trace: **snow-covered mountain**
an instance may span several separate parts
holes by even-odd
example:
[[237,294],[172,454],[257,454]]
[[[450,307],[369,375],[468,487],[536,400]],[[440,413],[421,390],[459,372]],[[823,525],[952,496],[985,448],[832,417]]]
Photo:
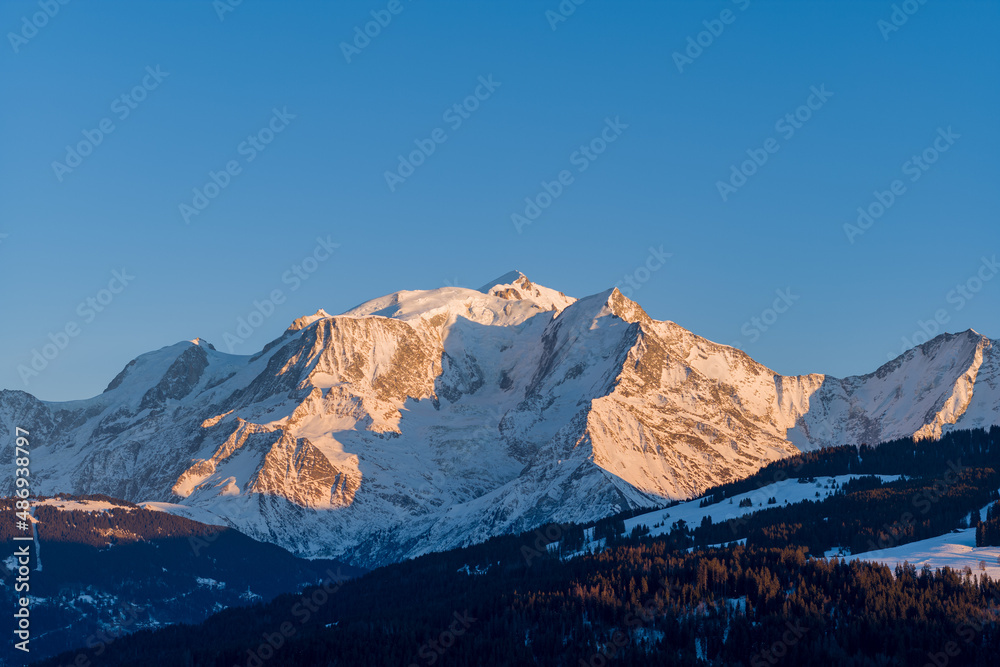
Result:
[[671,322],[656,321],[616,289],[576,300],[512,272],[478,290],[453,287],[393,293],[332,317],[324,311],[299,319],[255,356],[226,355],[200,339],[145,354],[130,362],[99,397],[53,404],[19,391],[0,391],[0,424],[11,433],[15,424],[32,430],[34,492],[101,493],[134,501],[154,501],[200,521],[222,523],[304,555],[330,557],[370,566],[532,528],[547,521],[591,521],[630,507],[649,507],[748,475],[767,462],[801,450],[910,436],[937,437],[945,430],[1000,424],[1000,355],[994,342],[972,331],[939,336],[864,376],[840,379],[822,375],[780,376],[735,348],[710,342]]

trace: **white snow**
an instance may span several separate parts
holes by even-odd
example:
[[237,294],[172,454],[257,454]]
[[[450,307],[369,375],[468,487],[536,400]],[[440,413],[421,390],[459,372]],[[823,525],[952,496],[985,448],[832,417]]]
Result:
[[[456,287],[390,293],[335,317],[322,310],[300,319],[258,355],[225,355],[198,338],[142,355],[124,370],[113,388],[94,398],[64,403],[41,403],[21,392],[0,392],[0,427],[10,430],[27,414],[38,423],[72,424],[34,445],[32,477],[37,492],[109,493],[125,488],[146,507],[217,525],[228,525],[310,557],[337,557],[363,544],[372,553],[357,564],[374,565],[533,528],[545,522],[590,522],[629,507],[657,507],[754,472],[768,462],[821,446],[924,435],[1000,421],[1000,356],[990,340],[972,332],[936,338],[868,376],[840,379],[819,374],[782,377],[736,349],[708,341],[671,322],[655,321],[615,289],[577,300],[511,272],[475,291]],[[814,487],[764,490],[751,508],[685,505],[671,509],[664,530],[679,517],[696,526],[707,512],[717,522],[765,507],[769,494],[792,503],[800,492],[814,498]]]
[[[625,521],[626,536],[635,526],[642,525],[649,527],[651,536],[669,533],[673,524],[682,519],[689,528],[697,528],[705,516],[710,517],[714,525],[770,508],[798,503],[806,500],[817,501],[832,495],[848,481],[856,479],[862,475],[844,475],[831,477],[817,477],[815,482],[801,483],[798,478],[788,479],[765,486],[701,508],[702,499],[697,499],[668,508],[636,516]],[[900,476],[878,475],[883,483],[895,481]],[[738,506],[742,500],[750,500],[753,505],[746,507]],[[770,497],[776,498],[776,504],[767,504]]]
[[210,510],[203,508],[164,502],[143,502],[138,504],[145,509],[155,511],[160,511],[184,517],[207,525],[228,526],[227,521]]
[[[430,320],[437,315],[444,315],[448,318],[460,317],[482,324],[495,326],[519,324],[541,312],[562,311],[576,300],[552,289],[529,282],[520,272],[512,272],[500,277],[497,282],[477,290],[455,287],[445,287],[432,290],[410,291],[401,291],[366,302],[344,313],[343,317],[367,317],[374,316],[389,317],[403,321]],[[521,298],[516,298],[506,290],[515,290]]]
[[[984,572],[994,579],[1000,577],[1000,547],[975,547],[975,528],[969,528],[954,531],[935,537],[909,543],[900,546],[866,552],[844,557],[845,562],[858,561],[879,562],[895,569],[896,565],[907,562],[920,570],[925,564],[932,569],[947,567],[960,571],[968,566],[976,576]],[[980,517],[985,517],[988,505],[980,511]],[[981,564],[986,567],[983,571]]]
[[896,547],[848,556],[842,559],[848,562],[856,560],[882,563],[892,568],[906,561],[920,570],[925,564],[934,569],[948,567],[959,571],[968,566],[976,574],[981,574],[980,563],[985,563],[985,572],[993,579],[1000,577],[1000,547],[975,547],[975,529],[969,528]]
[[106,501],[86,500],[74,500],[55,498],[49,498],[36,502],[35,505],[42,506],[50,506],[63,511],[106,512],[113,509],[119,510],[130,511],[135,508],[124,505]]

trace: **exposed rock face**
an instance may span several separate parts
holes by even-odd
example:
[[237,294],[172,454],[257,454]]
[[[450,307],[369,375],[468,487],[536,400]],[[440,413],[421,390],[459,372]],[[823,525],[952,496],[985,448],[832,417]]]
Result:
[[32,430],[34,488],[39,493],[102,493],[135,501],[171,502],[217,516],[245,533],[311,556],[341,557],[360,565],[374,565],[534,527],[544,522],[592,520],[623,509],[694,495],[709,486],[747,475],[765,463],[801,450],[902,437],[939,437],[944,430],[1000,424],[1000,355],[992,341],[972,331],[939,336],[867,375],[841,379],[818,375],[781,377],[738,350],[703,339],[673,323],[657,321],[615,289],[577,301],[514,272],[477,291],[458,288],[398,293],[365,303],[338,317],[319,312],[299,320],[253,357],[226,355],[200,339],[168,347],[131,361],[99,397],[66,403],[45,403],[19,391],[0,391],[0,425]]
[[171,365],[161,380],[144,395],[140,405],[140,409],[161,407],[169,399],[179,400],[188,395],[198,383],[204,370],[208,367],[207,355],[203,347],[194,345],[181,353]]

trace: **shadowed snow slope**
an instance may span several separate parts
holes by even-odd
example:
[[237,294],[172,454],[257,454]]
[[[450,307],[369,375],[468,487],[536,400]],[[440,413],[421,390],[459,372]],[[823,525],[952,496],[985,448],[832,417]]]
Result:
[[129,363],[100,396],[80,401],[48,404],[20,391],[0,391],[0,422],[9,433],[16,424],[33,432],[33,489],[39,493],[98,493],[216,517],[258,539],[272,541],[306,556],[338,557],[367,567],[531,528],[547,521],[591,521],[628,507],[648,507],[748,475],[765,463],[805,449],[910,436],[934,438],[949,429],[1000,423],[1000,360],[993,342],[973,331],[942,335],[864,376],[840,379],[819,375],[782,377],[736,349],[705,340],[671,322],[655,321],[616,289],[577,300],[511,272],[479,290],[459,288],[398,292],[363,304],[337,317],[322,311],[297,319],[282,336],[251,357],[224,354],[198,338],[146,354]]

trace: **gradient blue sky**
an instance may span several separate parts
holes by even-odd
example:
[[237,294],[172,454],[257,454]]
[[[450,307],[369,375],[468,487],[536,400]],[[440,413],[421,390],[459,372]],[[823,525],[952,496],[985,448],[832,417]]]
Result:
[[[928,2],[885,40],[877,22],[891,18],[892,2],[733,2],[586,2],[553,31],[546,16],[559,2],[484,3],[401,0],[402,11],[348,64],[339,46],[388,2],[285,3],[245,0],[222,20],[208,2],[70,2],[15,51],[8,35],[39,9],[35,2],[2,2],[0,141],[0,274],[2,298],[0,385],[57,401],[98,394],[128,361],[143,352],[199,336],[216,343],[270,291],[282,288],[287,300],[237,351],[254,353],[297,317],[322,307],[333,314],[394,290],[479,285],[515,267],[542,284],[579,297],[606,289],[646,262],[651,245],[673,255],[633,296],[655,318],[672,320],[713,341],[735,343],[778,372],[846,375],[873,371],[942,308],[949,332],[971,328],[1000,339],[1000,279],[989,281],[960,310],[947,296],[1000,249],[998,231],[1000,10],[997,2]],[[532,225],[517,234],[510,217],[570,163],[571,153],[597,136],[609,115],[629,126]],[[177,206],[234,158],[244,169],[201,214],[185,225]],[[866,233],[849,243],[842,227],[896,178],[908,189]],[[449,138],[393,193],[383,173],[439,126]],[[781,148],[725,203],[715,184],[771,136]],[[116,129],[60,183],[51,165],[105,117]],[[71,321],[81,332],[27,387],[16,370]],[[294,292],[281,276],[313,251],[318,235],[340,244],[340,249]],[[912,184],[901,167],[948,126],[961,138]],[[236,147],[284,107],[297,116],[252,163]],[[478,77],[490,74],[501,86],[454,132],[441,115],[476,89]],[[834,95],[787,141],[774,124],[823,84]],[[136,279],[89,323],[76,310],[123,266]],[[672,57],[727,8],[736,18],[680,73]],[[124,121],[112,109],[112,101],[142,82],[147,65],[170,74]],[[754,341],[741,330],[787,287],[799,299]]]

